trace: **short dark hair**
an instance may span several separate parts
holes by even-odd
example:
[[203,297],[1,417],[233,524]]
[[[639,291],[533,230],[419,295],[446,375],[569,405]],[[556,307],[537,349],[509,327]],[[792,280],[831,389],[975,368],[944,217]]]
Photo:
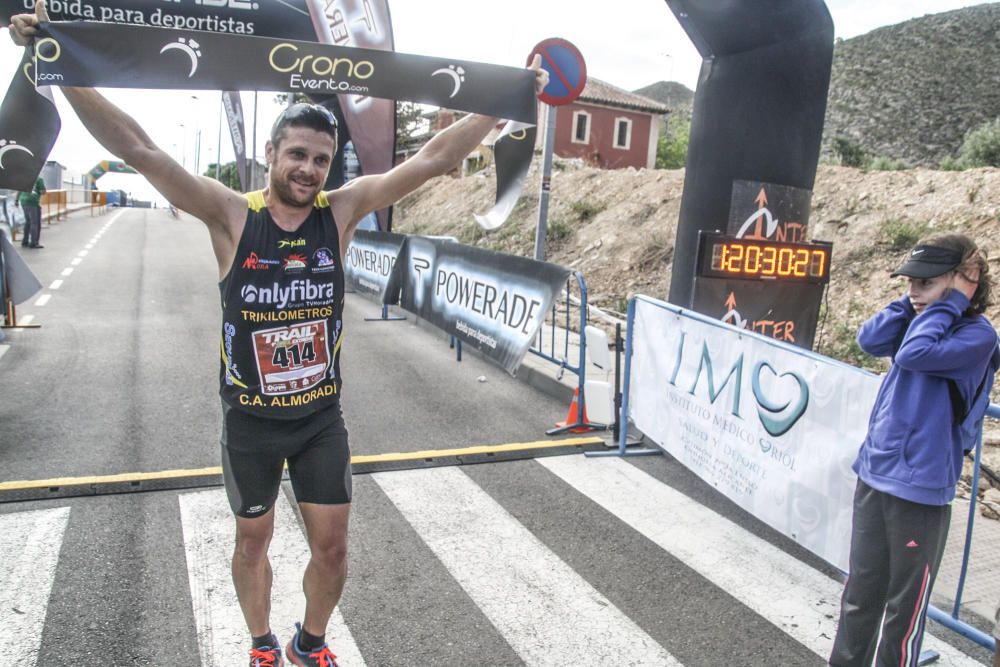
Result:
[[992,305],[992,279],[989,273],[989,265],[985,251],[979,248],[973,240],[963,234],[955,233],[940,233],[928,237],[917,244],[951,249],[962,253],[962,261],[954,271],[964,273],[974,268],[979,268],[979,280],[977,288],[970,302],[970,307],[966,310],[965,315],[983,314],[988,306]]
[[332,111],[322,105],[307,103],[296,103],[283,110],[276,119],[272,127],[270,138],[273,145],[277,147],[284,135],[284,128],[289,127],[306,127],[315,131],[328,133],[336,142],[338,138],[338,121]]

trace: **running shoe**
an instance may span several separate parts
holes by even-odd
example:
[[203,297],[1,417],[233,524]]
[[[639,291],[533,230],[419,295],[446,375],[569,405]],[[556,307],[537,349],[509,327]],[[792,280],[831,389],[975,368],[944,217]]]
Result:
[[300,667],[338,667],[335,654],[329,648],[326,643],[322,647],[306,652],[302,652],[298,650],[298,639],[301,632],[301,624],[296,622],[296,632],[286,647],[286,652],[291,663]]
[[249,652],[250,658],[250,667],[283,667],[284,663],[280,646],[273,647],[262,647],[258,649],[251,648]]

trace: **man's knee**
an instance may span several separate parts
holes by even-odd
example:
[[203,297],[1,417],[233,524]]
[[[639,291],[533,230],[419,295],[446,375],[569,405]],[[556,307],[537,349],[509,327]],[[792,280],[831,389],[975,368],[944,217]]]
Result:
[[314,543],[310,545],[311,549],[312,558],[324,567],[324,569],[334,570],[342,568],[347,559],[347,552],[348,554],[346,535],[330,538],[318,543]]
[[273,519],[269,516],[263,516],[256,519],[237,519],[237,525],[235,551],[236,557],[252,562],[262,560],[266,558],[269,546],[273,533]]

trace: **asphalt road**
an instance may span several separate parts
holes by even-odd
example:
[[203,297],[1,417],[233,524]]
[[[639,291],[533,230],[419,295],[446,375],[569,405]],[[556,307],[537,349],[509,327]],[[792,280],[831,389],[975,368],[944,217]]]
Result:
[[[349,581],[329,638],[346,665],[500,665],[545,664],[821,665],[831,639],[840,584],[822,563],[741,511],[669,458],[589,459],[573,456],[356,476]],[[93,218],[84,211],[42,230],[43,249],[22,252],[46,289],[17,310],[41,328],[9,331],[0,356],[0,482],[218,466],[219,399],[217,395],[219,304],[216,269],[205,229],[191,218],[172,219],[164,210],[113,210]],[[220,489],[179,490],[0,503],[0,623],[14,638],[14,660],[21,665],[244,665],[245,649],[225,571],[232,525]],[[567,406],[468,353],[459,364],[441,334],[411,321],[366,321],[379,307],[349,295],[342,358],[344,410],[355,455],[537,441],[566,411]],[[276,575],[275,629],[288,628],[299,605],[295,563],[305,545],[288,495],[281,499],[285,531],[272,546]],[[940,642],[943,666],[983,664],[988,656],[962,641],[957,650]]]

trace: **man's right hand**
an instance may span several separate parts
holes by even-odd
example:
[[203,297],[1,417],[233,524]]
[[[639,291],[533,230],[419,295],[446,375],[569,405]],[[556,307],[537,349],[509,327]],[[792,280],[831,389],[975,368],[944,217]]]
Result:
[[37,0],[35,7],[35,13],[19,14],[12,17],[9,29],[11,37],[15,44],[22,46],[28,46],[36,36],[38,24],[43,21],[47,22],[49,19],[44,0]]

